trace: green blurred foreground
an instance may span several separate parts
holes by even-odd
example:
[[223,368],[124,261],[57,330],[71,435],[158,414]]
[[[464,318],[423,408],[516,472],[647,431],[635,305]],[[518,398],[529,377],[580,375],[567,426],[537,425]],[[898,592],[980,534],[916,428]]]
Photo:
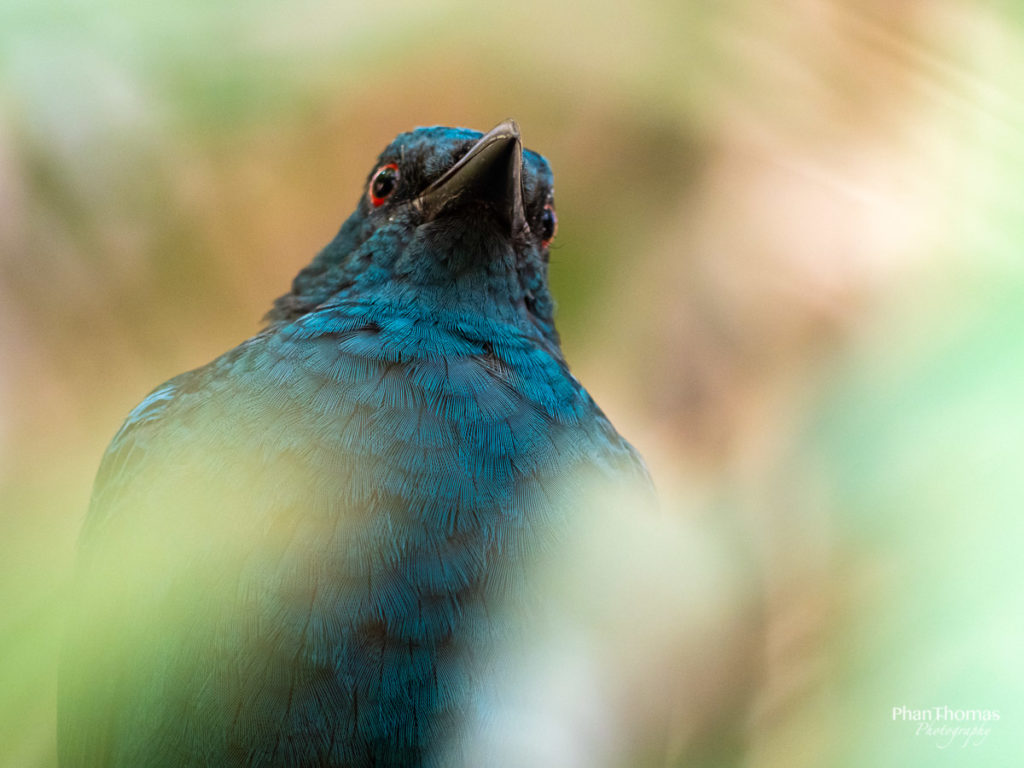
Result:
[[[393,3],[342,8],[320,3],[142,6],[9,0],[0,13],[0,580],[0,767],[29,768],[54,765],[54,667],[73,544],[101,452],[129,408],[160,380],[204,362],[252,333],[270,302],[335,230],[356,199],[372,158],[397,131],[435,122],[485,128],[512,114],[556,170],[560,229],[551,267],[565,345],[575,371],[650,463],[681,547],[648,552],[650,537],[622,538],[594,568],[673,561],[661,617],[604,617],[627,676],[630,708],[617,727],[644,733],[670,711],[670,743],[650,744],[649,764],[709,766],[1007,766],[1024,754],[1020,607],[1024,434],[1024,219],[1020,191],[1024,175],[1024,33],[1021,12],[946,0],[923,5],[839,2],[596,5],[587,11],[529,0],[492,16],[481,5]],[[915,721],[900,712],[998,710],[998,721]],[[989,733],[953,737],[941,728],[979,726]],[[631,589],[646,590],[650,573],[638,565]]]

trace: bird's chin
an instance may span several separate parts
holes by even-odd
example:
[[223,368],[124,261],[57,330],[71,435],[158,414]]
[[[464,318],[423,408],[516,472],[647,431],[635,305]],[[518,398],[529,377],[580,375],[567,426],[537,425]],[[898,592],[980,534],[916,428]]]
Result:
[[481,266],[491,269],[502,262],[514,252],[514,241],[503,221],[489,206],[476,205],[455,213],[438,217],[421,225],[422,236],[429,245],[430,249],[446,260],[465,261],[465,267]]

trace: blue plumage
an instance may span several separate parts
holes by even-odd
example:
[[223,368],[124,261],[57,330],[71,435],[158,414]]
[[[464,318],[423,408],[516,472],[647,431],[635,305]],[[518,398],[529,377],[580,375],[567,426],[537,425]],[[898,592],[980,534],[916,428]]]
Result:
[[463,722],[481,695],[489,651],[529,596],[521,590],[530,555],[556,537],[588,477],[643,478],[643,465],[567,369],[554,327],[545,273],[553,207],[551,171],[543,157],[522,149],[515,123],[505,122],[486,135],[460,129],[427,128],[401,135],[382,153],[362,199],[339,233],[276,302],[265,330],[209,364],[163,384],[132,411],[103,458],[82,537],[75,608],[60,670],[59,753],[62,766],[427,766],[456,755]]

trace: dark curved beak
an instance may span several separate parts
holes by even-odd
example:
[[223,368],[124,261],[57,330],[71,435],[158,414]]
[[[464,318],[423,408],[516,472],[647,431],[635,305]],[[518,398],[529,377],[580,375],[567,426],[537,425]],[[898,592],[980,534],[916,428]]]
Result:
[[423,213],[427,220],[433,219],[442,213],[472,201],[483,201],[490,205],[501,223],[513,237],[527,228],[522,195],[522,145],[518,125],[514,120],[508,119],[499,124],[485,135],[457,162],[432,184],[413,202]]

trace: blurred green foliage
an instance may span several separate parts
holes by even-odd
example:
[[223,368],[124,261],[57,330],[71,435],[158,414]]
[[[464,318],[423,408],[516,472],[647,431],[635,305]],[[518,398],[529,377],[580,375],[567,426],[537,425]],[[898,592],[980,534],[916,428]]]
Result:
[[[1023,687],[1019,560],[1022,441],[1024,178],[1024,60],[1020,9],[1010,4],[797,1],[543,3],[531,0],[500,8],[463,2],[145,4],[8,0],[0,8],[0,642],[0,767],[53,766],[53,692],[62,598],[94,468],[121,418],[154,384],[207,360],[254,332],[265,309],[347,216],[377,153],[398,131],[435,122],[485,129],[511,114],[556,170],[560,231],[550,265],[565,345],[573,368],[652,466],[666,508],[715,544],[691,566],[697,583],[709,560],[743,586],[714,593],[722,615],[680,644],[680,666],[663,674],[684,715],[670,746],[679,764],[715,766],[1007,765],[1024,750],[1016,702]],[[943,751],[890,716],[892,706],[997,709],[1004,714],[982,746]]]

